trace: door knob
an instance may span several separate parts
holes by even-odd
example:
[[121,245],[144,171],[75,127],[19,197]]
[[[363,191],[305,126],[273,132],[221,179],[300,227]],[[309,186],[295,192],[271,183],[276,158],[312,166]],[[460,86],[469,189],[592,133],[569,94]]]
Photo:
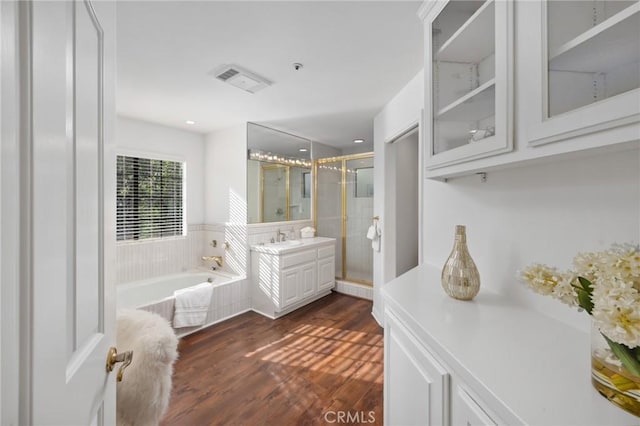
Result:
[[117,381],[121,382],[123,378],[124,370],[131,364],[133,356],[133,351],[129,351],[118,353],[116,347],[110,347],[107,358],[106,367],[107,372],[113,371],[115,364],[119,362],[123,363],[119,369],[117,375]]

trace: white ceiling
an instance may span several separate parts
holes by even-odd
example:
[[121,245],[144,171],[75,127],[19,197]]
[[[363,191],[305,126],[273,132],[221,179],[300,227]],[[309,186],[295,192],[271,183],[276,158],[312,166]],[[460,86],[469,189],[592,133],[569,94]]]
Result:
[[[349,146],[354,138],[363,138],[372,146],[374,117],[386,102],[422,68],[422,25],[416,13],[421,2],[387,1],[292,1],[288,2],[202,1],[124,1],[117,4],[117,57],[118,63],[117,108],[120,115],[203,133],[207,133],[247,121],[253,121],[338,147]],[[235,64],[272,81],[273,85],[255,94],[248,93],[224,83],[206,73],[223,64]],[[294,62],[302,63],[305,67],[295,72]],[[196,120],[196,125],[186,125],[185,120]]]

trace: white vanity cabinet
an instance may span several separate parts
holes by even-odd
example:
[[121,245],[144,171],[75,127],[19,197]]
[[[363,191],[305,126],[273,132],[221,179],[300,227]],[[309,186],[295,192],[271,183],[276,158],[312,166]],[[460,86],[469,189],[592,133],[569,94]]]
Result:
[[317,237],[308,239],[253,246],[251,258],[252,308],[270,318],[276,318],[328,294],[335,285],[335,275],[334,271],[335,257],[334,247],[336,239]]
[[425,2],[420,11],[420,16],[424,20],[425,36],[425,100],[424,137],[428,142],[427,169],[434,169],[510,151],[513,147],[513,2],[493,0],[479,1],[440,1]]
[[604,145],[640,138],[640,129],[634,123],[640,122],[640,1],[580,0],[562,1],[537,1],[534,8],[528,4],[528,21],[524,30],[542,36],[522,38],[518,47],[527,51],[522,69],[531,84],[526,95],[530,100],[531,109],[528,114],[528,143],[534,146],[560,141],[609,129],[618,129],[617,133],[600,136]]
[[440,269],[424,263],[385,285],[381,291],[385,306],[384,403],[385,425],[441,425],[468,426],[501,425],[551,425],[610,426],[639,424],[637,418],[610,403],[591,386],[590,335],[535,311],[523,309],[507,298],[483,288],[473,301],[454,300],[445,294],[440,285]]

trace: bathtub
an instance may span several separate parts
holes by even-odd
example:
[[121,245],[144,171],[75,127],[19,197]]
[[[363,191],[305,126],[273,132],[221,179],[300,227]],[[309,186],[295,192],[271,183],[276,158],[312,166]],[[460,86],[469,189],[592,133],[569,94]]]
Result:
[[146,310],[160,315],[172,323],[174,308],[174,291],[180,289],[196,285],[207,281],[213,283],[213,289],[210,307],[205,321],[205,325],[197,327],[190,327],[174,329],[179,336],[186,335],[249,310],[250,306],[248,282],[246,278],[234,275],[221,271],[194,271],[127,283],[119,284],[116,289],[116,304],[118,309],[128,308]]

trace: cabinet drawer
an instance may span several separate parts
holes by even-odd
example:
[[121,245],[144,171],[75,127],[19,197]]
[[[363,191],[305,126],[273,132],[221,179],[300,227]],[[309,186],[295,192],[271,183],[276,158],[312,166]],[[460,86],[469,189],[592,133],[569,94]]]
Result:
[[284,269],[285,268],[296,265],[313,261],[316,259],[316,254],[315,250],[307,250],[300,252],[291,254],[283,255],[281,258],[281,263],[280,267]]
[[329,256],[333,256],[335,253],[335,246],[333,245],[329,245],[331,246],[327,246],[318,248],[318,259],[321,259]]

